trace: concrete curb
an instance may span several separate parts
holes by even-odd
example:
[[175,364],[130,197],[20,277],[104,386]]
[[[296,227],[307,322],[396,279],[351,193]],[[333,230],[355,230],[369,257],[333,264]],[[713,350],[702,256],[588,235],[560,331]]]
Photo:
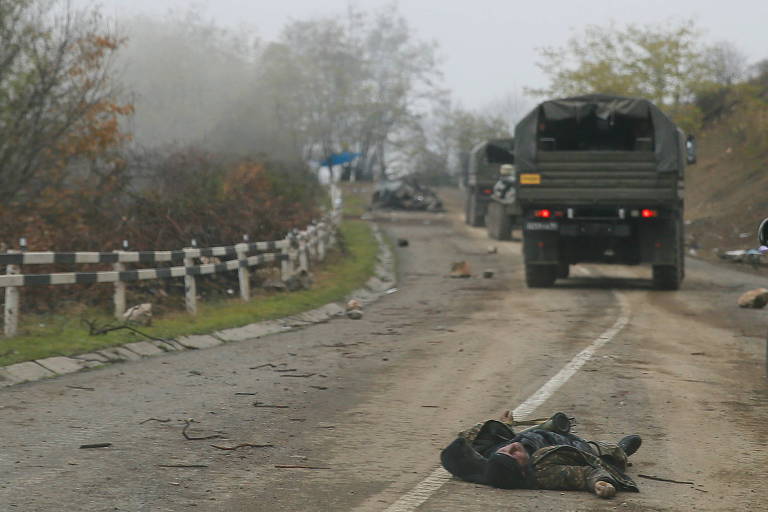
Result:
[[[260,338],[268,335],[302,328],[311,325],[328,321],[345,314],[345,308],[339,304],[334,302],[299,314],[279,319],[260,322],[203,335],[192,335],[165,341],[141,341],[104,349],[95,352],[68,357],[58,356],[19,363],[0,368],[0,388],[51,378],[109,364],[143,359],[186,350],[195,350],[211,348],[228,343]],[[391,292],[396,282],[393,253],[387,244],[378,225],[371,223],[371,227],[379,248],[374,274],[366,283],[364,287],[350,294],[345,300],[354,299],[363,304],[368,304]]]

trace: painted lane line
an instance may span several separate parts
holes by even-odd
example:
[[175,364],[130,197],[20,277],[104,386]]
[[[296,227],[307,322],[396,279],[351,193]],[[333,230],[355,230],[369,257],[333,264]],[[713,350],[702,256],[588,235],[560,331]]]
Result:
[[[584,364],[592,358],[596,351],[614,338],[627,324],[630,318],[630,307],[624,296],[620,293],[612,291],[620,307],[620,315],[613,325],[599,336],[587,347],[580,352],[556,374],[527,399],[512,411],[515,419],[524,420],[549,398],[579,370]],[[452,477],[445,469],[439,467],[407,493],[385,510],[385,512],[412,512],[431,497]]]

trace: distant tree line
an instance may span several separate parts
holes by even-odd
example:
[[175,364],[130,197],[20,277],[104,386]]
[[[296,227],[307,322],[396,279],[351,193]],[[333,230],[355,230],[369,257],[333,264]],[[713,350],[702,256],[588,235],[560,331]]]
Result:
[[[714,119],[726,109],[742,105],[745,117],[756,117],[749,114],[749,109],[757,109],[757,118],[764,118],[766,110],[765,78],[768,59],[749,67],[746,58],[731,42],[705,43],[702,32],[691,20],[654,25],[599,26],[592,25],[573,35],[564,46],[539,48],[539,66],[549,78],[549,87],[528,90],[531,94],[542,97],[559,97],[590,93],[602,93],[641,97],[652,100],[689,132],[695,132],[702,128],[703,123]],[[768,126],[763,125],[750,130],[767,140]]]

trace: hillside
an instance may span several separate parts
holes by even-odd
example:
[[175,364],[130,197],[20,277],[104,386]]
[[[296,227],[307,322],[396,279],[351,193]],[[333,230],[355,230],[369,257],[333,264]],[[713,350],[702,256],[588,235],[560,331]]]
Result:
[[[768,109],[762,101],[762,108],[753,109],[733,108],[715,121],[709,123],[698,136],[698,162],[686,170],[686,238],[689,254],[709,260],[718,259],[718,253],[728,250],[753,248],[757,247],[756,230],[759,222],[768,215],[768,143]],[[745,130],[751,130],[750,136],[745,136]]]

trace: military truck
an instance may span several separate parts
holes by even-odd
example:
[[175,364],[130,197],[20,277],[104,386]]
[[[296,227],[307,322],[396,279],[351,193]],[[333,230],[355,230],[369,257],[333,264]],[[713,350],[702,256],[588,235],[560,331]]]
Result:
[[685,166],[688,160],[695,160],[695,154],[687,154],[685,134],[655,105],[643,99],[603,95],[588,95],[542,102],[518,123],[515,130],[515,161],[517,176],[517,196],[523,215],[523,248],[526,282],[529,287],[550,287],[557,279],[568,277],[570,265],[581,262],[628,264],[651,264],[654,287],[669,290],[679,289],[684,276],[683,233],[683,183]]
[[469,156],[467,175],[465,213],[465,222],[472,226],[480,226],[484,224],[488,203],[493,192],[493,187],[499,177],[500,165],[513,163],[514,159],[512,155],[514,143],[512,138],[501,138],[481,142],[474,147]]

